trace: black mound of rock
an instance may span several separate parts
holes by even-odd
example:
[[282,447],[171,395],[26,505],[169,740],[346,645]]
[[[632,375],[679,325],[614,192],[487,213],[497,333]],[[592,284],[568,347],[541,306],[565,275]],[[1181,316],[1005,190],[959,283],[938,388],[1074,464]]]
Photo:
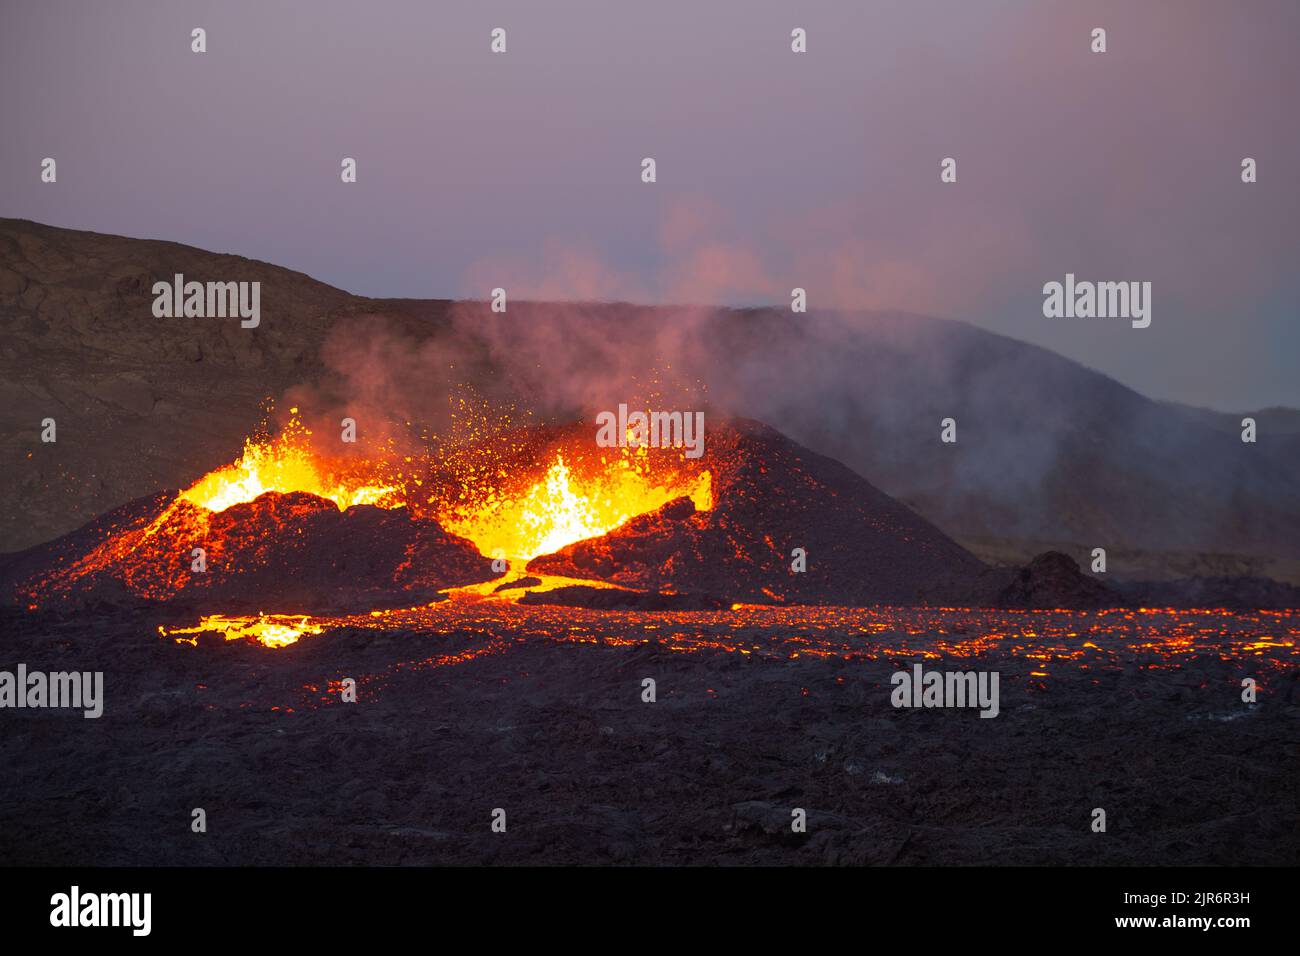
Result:
[[1111,588],[1083,572],[1075,559],[1061,552],[1049,551],[1037,556],[1021,569],[994,573],[995,581],[998,574],[1009,575],[1010,580],[1000,586],[995,585],[987,600],[974,602],[1000,607],[1044,609],[1052,608],[1085,609],[1121,606],[1127,603],[1124,597]]
[[[387,509],[362,504],[342,511],[332,502],[309,493],[269,493],[213,514],[171,495],[160,495],[126,505],[53,542],[5,557],[0,567],[0,600],[28,607],[85,607],[93,605],[165,604],[206,612],[319,612],[405,606],[439,600],[439,590],[494,578],[490,561],[468,540],[449,534],[432,518],[413,516],[407,508]],[[204,548],[204,570],[194,571],[194,548]]]
[[1274,610],[1300,608],[1300,588],[1266,578],[1245,576],[1196,577],[1164,581],[1130,581],[1117,579],[1105,582],[1081,569],[1075,559],[1061,552],[1050,551],[1039,555],[1022,568],[991,568],[982,575],[978,586],[963,603],[978,606],[1043,609],[1094,609],[1118,607],[1174,608],[1179,609]]

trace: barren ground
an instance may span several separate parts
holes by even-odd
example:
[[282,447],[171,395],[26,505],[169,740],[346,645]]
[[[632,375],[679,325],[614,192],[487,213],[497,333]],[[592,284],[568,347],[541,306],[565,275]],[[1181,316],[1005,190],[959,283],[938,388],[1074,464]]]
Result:
[[[1300,862],[1300,704],[1294,615],[1242,620],[1227,615],[1129,622],[1064,612],[1015,620],[963,618],[901,613],[896,626],[866,610],[837,632],[754,614],[675,615],[514,608],[360,627],[341,623],[280,650],[212,637],[187,646],[158,636],[159,611],[62,618],[2,612],[0,669],[104,670],[106,706],[98,721],[51,711],[7,710],[0,714],[0,853],[8,864],[329,864],[1292,864]],[[922,658],[927,668],[1000,670],[1001,714],[981,720],[974,710],[910,710],[891,707],[889,674]],[[359,702],[344,704],[330,683],[351,675],[359,681]],[[1141,649],[1153,634],[1186,634],[1194,644]],[[1259,704],[1240,703],[1240,677],[1260,679]],[[793,807],[807,809],[808,833],[789,830]],[[1107,810],[1107,833],[1090,832],[1093,807]],[[641,702],[642,678],[657,680],[658,702]],[[194,807],[206,809],[208,832],[190,832]],[[490,814],[506,809],[507,833],[490,832]]]

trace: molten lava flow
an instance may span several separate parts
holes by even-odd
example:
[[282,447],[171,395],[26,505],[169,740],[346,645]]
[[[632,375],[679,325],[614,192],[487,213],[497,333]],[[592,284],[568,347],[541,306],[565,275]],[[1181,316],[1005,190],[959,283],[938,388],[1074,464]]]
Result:
[[310,447],[310,432],[297,417],[297,408],[292,408],[290,421],[282,432],[273,439],[256,442],[246,439],[243,455],[234,463],[211,472],[182,493],[183,498],[212,512],[223,511],[233,505],[252,501],[266,492],[305,492],[333,501],[342,511],[354,505],[371,504],[386,508],[401,507],[397,486],[374,481],[373,476],[348,476],[329,473]]
[[678,497],[689,496],[698,510],[711,510],[713,501],[710,472],[702,472],[693,478],[674,473],[669,479],[656,481],[650,474],[645,461],[627,454],[613,462],[602,459],[600,466],[579,477],[559,452],[543,477],[517,494],[494,493],[470,509],[445,512],[440,519],[447,530],[473,541],[484,555],[525,561],[583,539],[604,535],[635,516],[651,512]]
[[[269,615],[245,616],[234,617],[217,614],[202,617],[198,625],[187,628],[167,628],[159,625],[160,634],[174,638],[178,642],[197,644],[197,635],[207,631],[222,632],[227,640],[243,640],[254,641],[270,648],[279,648],[294,643],[304,634],[317,635],[324,631],[324,626],[311,623],[308,616]],[[196,635],[192,638],[180,637],[175,635]]]

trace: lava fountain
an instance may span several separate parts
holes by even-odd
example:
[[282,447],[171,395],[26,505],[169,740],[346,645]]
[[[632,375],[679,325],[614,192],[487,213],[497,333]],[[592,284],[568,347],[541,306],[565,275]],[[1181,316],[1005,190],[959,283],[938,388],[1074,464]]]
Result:
[[508,493],[493,492],[466,507],[446,509],[439,517],[445,528],[474,542],[485,555],[523,561],[558,550],[576,541],[604,535],[638,515],[654,511],[677,497],[690,497],[699,511],[713,509],[711,474],[706,470],[693,477],[676,472],[657,479],[653,474],[645,448],[625,451],[618,458],[601,457],[597,466],[580,475],[559,451],[542,478]]
[[212,471],[181,493],[180,497],[211,512],[221,512],[236,504],[250,502],[268,492],[304,492],[333,501],[342,511],[354,505],[366,504],[389,508],[403,506],[401,485],[395,483],[390,469],[367,462],[344,469],[330,468],[313,450],[310,443],[311,433],[298,416],[298,409],[292,407],[290,420],[278,437],[260,440],[246,439],[243,454],[235,462]]
[[[549,432],[521,456],[503,450],[511,443],[498,435],[479,435],[471,454],[402,455],[389,446],[369,455],[331,456],[293,409],[278,435],[247,439],[239,458],[206,474],[167,501],[133,503],[93,525],[17,589],[22,601],[32,609],[90,593],[105,585],[149,601],[168,601],[183,593],[208,605],[212,587],[260,601],[255,595],[274,593],[277,568],[294,567],[293,573],[280,572],[290,593],[301,577],[333,566],[335,584],[353,585],[348,567],[387,568],[379,577],[356,583],[415,593],[484,581],[468,561],[438,566],[448,552],[510,561],[519,571],[527,560],[583,539],[600,536],[679,497],[689,496],[700,511],[713,508],[711,474],[669,453],[651,455],[647,449],[604,450],[584,441],[578,429]],[[309,551],[324,526],[331,528],[327,553]],[[256,576],[258,589],[246,593],[231,576]],[[381,524],[367,507],[404,518]],[[321,509],[331,502],[344,520],[330,522]],[[201,551],[206,568],[192,567],[191,556]],[[212,611],[229,611],[218,602]]]
[[[216,513],[237,504],[251,501],[268,492],[304,492],[333,501],[342,511],[359,504],[398,509],[411,500],[427,507],[447,531],[472,541],[483,555],[523,562],[580,540],[604,535],[634,517],[655,510],[675,498],[689,496],[699,511],[710,510],[714,504],[710,472],[689,473],[667,462],[653,460],[647,448],[621,449],[617,455],[587,453],[575,444],[526,469],[511,482],[507,469],[496,469],[503,483],[446,501],[419,495],[423,483],[409,458],[341,464],[324,460],[311,446],[311,431],[301,423],[295,407],[285,428],[274,440],[246,441],[243,455],[230,465],[212,471],[180,494],[182,499]],[[453,474],[451,488],[460,485]]]

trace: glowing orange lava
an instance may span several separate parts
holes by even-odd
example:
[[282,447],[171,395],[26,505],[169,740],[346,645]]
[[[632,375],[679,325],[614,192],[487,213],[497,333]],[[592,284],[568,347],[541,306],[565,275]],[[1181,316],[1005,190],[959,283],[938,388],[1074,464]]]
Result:
[[204,547],[208,564],[220,568],[227,541],[213,529],[217,514],[270,493],[307,493],[334,503],[342,511],[364,504],[387,509],[411,507],[437,519],[444,529],[471,541],[485,557],[504,558],[518,565],[577,541],[603,535],[636,516],[650,512],[679,497],[689,496],[699,511],[714,507],[711,473],[690,467],[679,454],[650,455],[647,448],[604,451],[572,438],[517,460],[502,458],[490,435],[477,434],[478,447],[486,449],[488,466],[476,472],[444,457],[399,455],[389,446],[365,455],[329,456],[321,454],[294,407],[286,425],[277,436],[246,440],[240,458],[200,478],[157,513],[143,521],[125,520],[85,553],[24,584],[21,594],[31,608],[69,595],[100,572],[110,572],[135,596],[164,601],[195,583],[189,559],[193,548]]
[[578,476],[562,453],[557,453],[543,478],[518,493],[495,493],[468,508],[445,512],[440,519],[448,531],[472,540],[484,555],[524,561],[542,554],[548,554],[577,541],[606,534],[637,515],[648,513],[679,497],[689,496],[699,511],[713,508],[711,474],[705,471],[692,478],[676,472],[660,480],[653,476],[644,454],[627,453],[613,461],[602,459],[600,467]]
[[[473,541],[483,555],[525,561],[583,539],[601,536],[633,517],[655,510],[675,498],[688,495],[700,511],[713,507],[711,476],[707,471],[691,476],[669,468],[656,478],[645,448],[590,463],[579,469],[558,451],[544,474],[531,484],[516,484],[515,490],[493,489],[455,507],[432,502],[445,529]],[[353,462],[347,469],[331,467],[312,450],[309,430],[300,422],[295,407],[287,427],[273,439],[248,440],[238,461],[211,472],[182,493],[182,499],[215,513],[270,492],[306,492],[332,501],[342,510],[365,503],[391,509],[404,506],[406,490],[392,471],[372,463]]]
[[400,507],[399,486],[375,481],[368,477],[332,473],[312,450],[309,441],[311,434],[297,416],[298,408],[292,408],[290,421],[276,438],[260,441],[246,440],[243,453],[237,461],[211,472],[182,493],[183,498],[210,511],[220,512],[234,505],[251,501],[268,492],[306,492],[335,502],[342,511],[359,504],[371,504],[387,508]]
[[[296,642],[303,634],[316,635],[324,632],[324,625],[311,623],[307,615],[281,615],[229,616],[218,614],[203,616],[197,626],[186,628],[158,628],[161,635],[174,637],[177,642],[196,644],[198,634],[207,631],[221,631],[227,640],[246,640],[255,641],[269,648],[280,648]],[[191,638],[179,637],[175,635],[197,635]]]

